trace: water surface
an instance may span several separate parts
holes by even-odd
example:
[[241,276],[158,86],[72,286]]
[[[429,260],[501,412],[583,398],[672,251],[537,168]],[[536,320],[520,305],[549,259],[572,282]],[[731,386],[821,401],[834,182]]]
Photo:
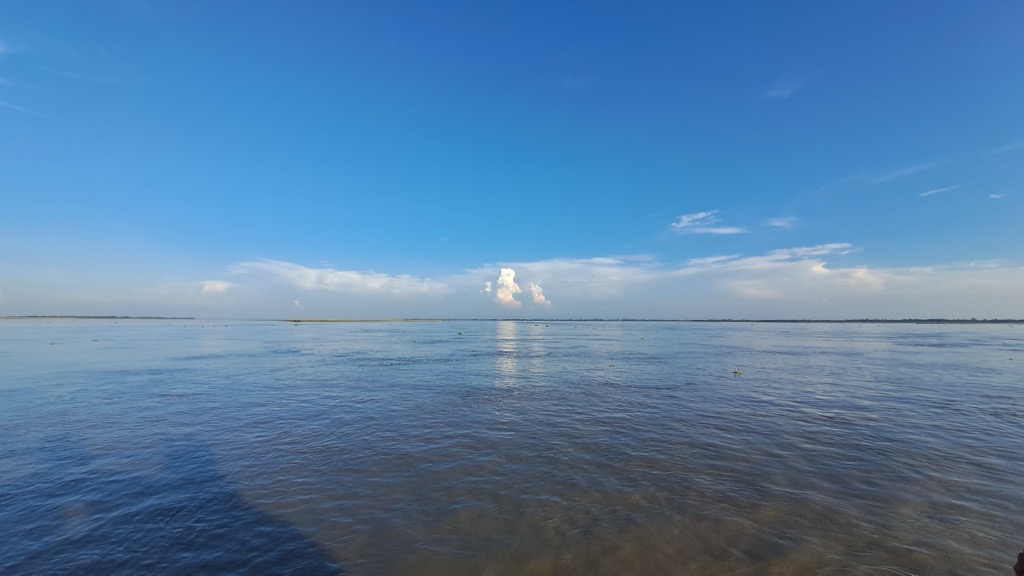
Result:
[[279,322],[6,320],[0,326],[0,574],[271,574],[1005,574],[1024,541],[1021,459],[1024,447],[1024,327],[1009,325],[811,324],[612,322],[486,322],[296,324]]

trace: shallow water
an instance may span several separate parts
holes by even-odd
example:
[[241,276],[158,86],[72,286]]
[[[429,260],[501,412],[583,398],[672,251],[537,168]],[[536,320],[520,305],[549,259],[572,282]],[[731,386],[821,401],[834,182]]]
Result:
[[0,330],[0,574],[384,574],[1006,574],[1024,542],[1024,327],[1011,325],[795,324],[617,322],[489,322],[295,324],[279,322],[4,320]]

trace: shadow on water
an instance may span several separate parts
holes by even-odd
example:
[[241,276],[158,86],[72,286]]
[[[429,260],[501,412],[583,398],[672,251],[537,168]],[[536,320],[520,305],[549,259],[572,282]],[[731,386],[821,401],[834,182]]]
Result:
[[16,475],[13,480],[0,478],[0,574],[268,574],[337,575],[345,572],[326,552],[291,525],[249,505],[218,470],[208,446],[196,441],[173,442],[150,452],[113,455],[93,454],[64,438],[45,449],[44,462],[37,453],[30,471]]

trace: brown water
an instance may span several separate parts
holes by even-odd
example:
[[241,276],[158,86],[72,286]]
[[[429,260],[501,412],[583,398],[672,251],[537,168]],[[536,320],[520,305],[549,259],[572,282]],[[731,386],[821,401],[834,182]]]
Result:
[[2,321],[0,325],[0,568],[2,574],[255,574],[1006,574],[1024,540],[1024,493],[1020,469],[1024,444],[1024,327],[1003,325],[725,324],[630,322],[472,322],[296,325],[270,322]]

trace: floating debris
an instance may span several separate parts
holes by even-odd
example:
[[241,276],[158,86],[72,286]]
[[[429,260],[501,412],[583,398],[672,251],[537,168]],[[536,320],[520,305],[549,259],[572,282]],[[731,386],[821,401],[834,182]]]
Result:
[[733,374],[737,376],[740,376],[744,373],[738,368],[737,368],[733,370]]

